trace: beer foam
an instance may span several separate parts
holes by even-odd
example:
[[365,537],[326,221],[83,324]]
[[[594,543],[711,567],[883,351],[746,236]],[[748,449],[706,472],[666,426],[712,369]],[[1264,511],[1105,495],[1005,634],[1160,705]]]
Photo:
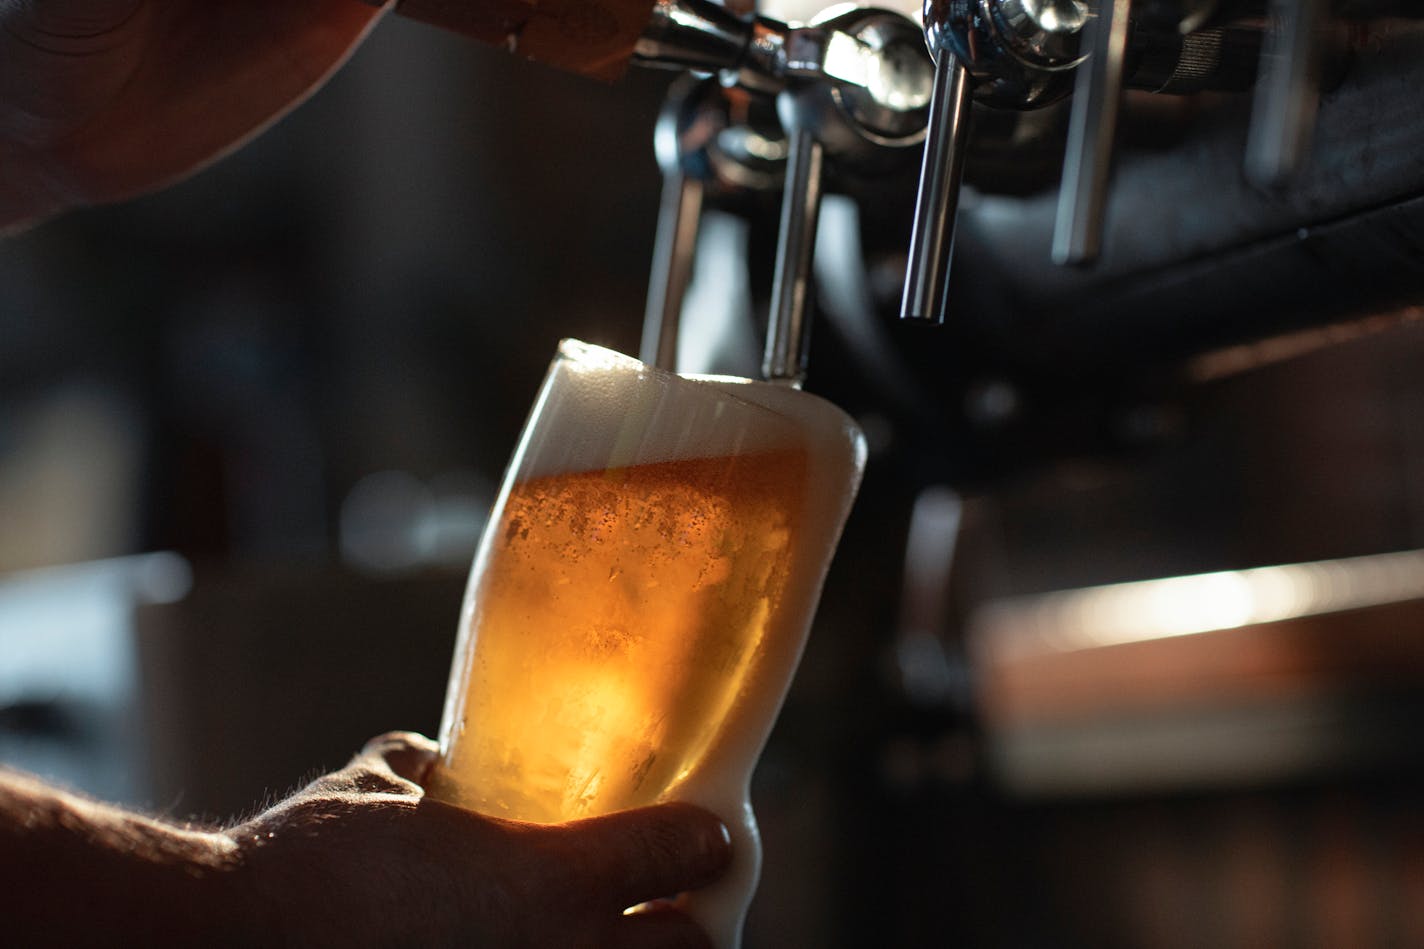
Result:
[[651,367],[614,351],[573,340],[563,340],[530,415],[543,421],[527,427],[516,456],[516,479],[671,461],[802,448],[817,456],[846,457],[858,468],[864,461],[863,439],[854,421],[836,406],[818,397],[777,384],[715,376],[681,376]]

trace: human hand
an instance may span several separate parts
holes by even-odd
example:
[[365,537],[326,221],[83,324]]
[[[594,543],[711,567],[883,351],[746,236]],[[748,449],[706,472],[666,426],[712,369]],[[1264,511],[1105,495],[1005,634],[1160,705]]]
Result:
[[420,782],[436,758],[435,744],[417,735],[391,734],[374,740],[348,767],[320,779],[271,810],[227,832],[241,851],[243,871],[260,905],[269,907],[272,943],[358,946],[705,947],[708,939],[683,913],[666,904],[643,914],[622,915],[626,907],[675,895],[713,881],[731,858],[726,831],[712,815],[690,805],[668,804],[560,825],[536,825],[488,818],[425,798]]
[[347,57],[380,15],[380,10],[359,0],[0,0],[0,231],[74,206],[121,199],[166,185],[239,146],[314,91]]

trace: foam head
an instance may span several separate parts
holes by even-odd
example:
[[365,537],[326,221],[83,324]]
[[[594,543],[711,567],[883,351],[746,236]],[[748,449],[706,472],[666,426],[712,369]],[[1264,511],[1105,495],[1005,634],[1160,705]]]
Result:
[[586,471],[676,460],[804,448],[815,465],[830,465],[829,482],[849,485],[853,496],[865,455],[863,438],[853,420],[834,405],[815,396],[778,385],[724,377],[688,377],[654,368],[614,351],[574,340],[563,340],[530,416],[541,423],[527,425],[515,461],[517,480],[572,471]]

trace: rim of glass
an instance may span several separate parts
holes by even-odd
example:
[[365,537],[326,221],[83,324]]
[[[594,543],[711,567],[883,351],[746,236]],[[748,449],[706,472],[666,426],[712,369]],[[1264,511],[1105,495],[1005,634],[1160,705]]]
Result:
[[689,382],[708,382],[774,386],[785,388],[781,384],[749,377],[715,374],[677,372],[646,363],[637,358],[607,347],[568,337],[560,340],[557,349],[558,357],[588,368],[628,369]]

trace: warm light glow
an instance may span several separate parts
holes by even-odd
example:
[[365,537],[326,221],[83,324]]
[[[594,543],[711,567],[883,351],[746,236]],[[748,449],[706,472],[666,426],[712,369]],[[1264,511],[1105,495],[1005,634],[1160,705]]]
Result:
[[458,718],[460,733],[433,793],[485,813],[544,822],[568,820],[654,802],[699,763],[749,681],[765,639],[779,635],[775,624],[801,620],[779,610],[806,485],[806,455],[798,449],[759,454],[665,462],[620,469],[538,477],[513,486],[469,616],[474,645]]
[[989,605],[977,617],[974,629],[975,647],[989,658],[1004,659],[1027,654],[1114,645],[1246,626],[1424,597],[1424,550],[1336,560],[1248,569],[1112,585],[1023,598]]

